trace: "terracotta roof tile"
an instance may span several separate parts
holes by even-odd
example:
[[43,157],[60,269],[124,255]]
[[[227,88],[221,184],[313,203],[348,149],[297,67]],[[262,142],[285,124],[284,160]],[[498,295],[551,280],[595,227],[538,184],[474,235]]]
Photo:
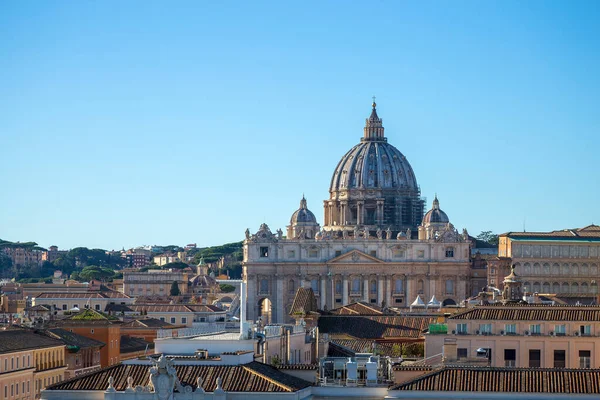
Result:
[[290,315],[302,313],[306,313],[318,310],[317,301],[312,288],[301,288],[303,287],[297,289],[293,303],[290,311]]
[[[254,361],[243,365],[174,365],[180,382],[185,386],[190,385],[195,391],[197,377],[202,377],[204,391],[213,392],[216,387],[216,380],[219,376],[222,380],[222,386],[225,391],[238,392],[294,392],[312,386],[309,382],[286,374],[271,366]],[[46,390],[80,390],[103,391],[107,389],[109,376],[114,377],[114,386],[117,391],[123,391],[127,386],[127,377],[132,376],[134,386],[141,385],[147,385],[149,381],[149,365],[118,364],[80,377],[75,378],[50,386]]]
[[37,334],[30,330],[18,329],[12,329],[10,330],[0,331],[0,354],[26,350],[30,349],[51,347],[64,346],[64,343],[58,339],[52,338],[42,334]]
[[356,302],[334,309],[330,310],[330,314],[343,315],[382,315],[383,313],[380,307],[376,305],[362,302]]
[[528,304],[526,305],[496,305],[476,306],[448,317],[451,320],[504,320],[527,321],[600,321],[600,306],[577,306],[555,305],[536,305]]
[[493,368],[471,367],[461,366],[463,367],[445,367],[392,388],[389,390],[428,391],[488,392],[554,393],[579,394],[600,394],[600,370],[580,369],[504,368]]
[[428,329],[430,323],[435,322],[436,316],[376,316],[326,315],[320,317],[318,321],[318,326],[321,333],[336,334],[345,334],[356,338],[369,339],[392,338],[417,338],[421,337],[424,331]]

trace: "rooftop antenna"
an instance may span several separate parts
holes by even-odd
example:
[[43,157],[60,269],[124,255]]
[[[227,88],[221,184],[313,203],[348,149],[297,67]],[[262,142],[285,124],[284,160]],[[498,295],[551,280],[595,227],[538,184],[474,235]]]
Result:
[[526,217],[524,217],[523,224],[523,232],[526,232]]

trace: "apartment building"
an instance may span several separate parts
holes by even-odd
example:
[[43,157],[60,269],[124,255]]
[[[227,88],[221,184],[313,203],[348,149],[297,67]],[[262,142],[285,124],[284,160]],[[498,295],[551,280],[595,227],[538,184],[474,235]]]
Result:
[[121,304],[125,305],[134,303],[134,299],[127,295],[116,291],[105,291],[103,292],[65,293],[42,293],[32,299],[32,306],[41,305],[50,306],[61,313],[75,309],[81,310],[87,308],[103,312],[108,305]]
[[442,352],[447,361],[459,361],[481,363],[482,359],[487,359],[488,366],[497,367],[560,368],[600,368],[600,306],[583,306],[527,304],[496,305],[478,306],[447,317],[447,334],[426,334],[426,357],[431,357]]
[[39,398],[40,393],[45,387],[63,381],[66,369],[65,360],[65,346],[63,342],[28,330],[18,329],[0,330],[0,398],[14,400],[27,400]]
[[189,276],[188,272],[170,269],[168,270],[151,270],[143,272],[135,271],[123,271],[123,290],[125,294],[132,297],[137,296],[150,296],[159,295],[164,296],[169,294],[173,281],[178,283],[180,294],[184,294],[188,293],[188,286]]

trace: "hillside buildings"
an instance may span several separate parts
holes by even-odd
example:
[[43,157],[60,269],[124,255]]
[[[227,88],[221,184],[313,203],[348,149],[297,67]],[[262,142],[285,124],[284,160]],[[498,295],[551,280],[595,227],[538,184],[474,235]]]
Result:
[[188,282],[190,277],[189,273],[179,270],[170,269],[168,270],[149,270],[144,272],[128,270],[123,271],[123,290],[126,295],[132,296],[168,296],[173,282],[177,282],[181,294],[188,294]]
[[470,242],[466,231],[459,233],[441,208],[437,195],[429,211],[423,216],[424,201],[421,197],[415,175],[406,157],[386,140],[381,119],[373,102],[373,109],[366,123],[362,140],[343,156],[334,171],[329,189],[330,197],[324,203],[324,223],[322,229],[314,214],[308,208],[306,199],[302,198],[299,208],[292,214],[285,239],[283,231],[272,232],[265,223],[253,235],[247,229],[244,244],[244,277],[248,283],[248,315],[250,319],[280,322],[287,321],[297,287],[309,287],[313,289],[321,309],[330,309],[356,301],[406,308],[417,296],[428,299],[435,296],[446,305],[455,305],[470,295]]

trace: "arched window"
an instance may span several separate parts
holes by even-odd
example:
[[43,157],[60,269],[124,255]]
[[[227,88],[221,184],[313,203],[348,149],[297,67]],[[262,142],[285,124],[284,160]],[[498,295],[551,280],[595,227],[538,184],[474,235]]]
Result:
[[370,283],[370,293],[377,293],[377,281],[373,279]]
[[588,293],[588,284],[585,282],[581,284],[580,289],[580,293]]
[[548,282],[544,282],[542,288],[542,292],[546,294],[550,293],[550,284]]
[[578,282],[577,284],[576,282],[571,285],[571,293],[579,293],[579,287]]
[[578,276],[579,274],[579,269],[578,264],[574,263],[571,267],[571,274],[574,276]]
[[566,293],[570,293],[570,287],[568,283],[567,282],[563,282],[561,286],[561,293],[568,294]]
[[580,275],[584,276],[588,276],[589,274],[589,269],[587,264],[582,264],[582,266],[580,268]]
[[292,278],[291,280],[289,280],[288,284],[288,288],[290,292],[295,292],[295,282]]
[[560,275],[560,267],[558,263],[554,263],[552,267],[552,275]]
[[532,286],[530,282],[524,282],[523,285],[523,291],[527,293],[530,293],[532,289]]
[[555,294],[560,293],[560,284],[556,282],[555,281],[552,285],[552,292]]
[[399,294],[404,293],[404,284],[403,279],[397,278],[396,277],[395,282],[394,292]]
[[424,283],[422,279],[419,279],[417,283],[417,290],[418,294],[424,294]]
[[450,279],[448,279],[445,284],[446,288],[446,294],[453,295],[454,293],[454,281]]
[[597,281],[592,281],[591,288],[591,293],[596,294],[598,294],[598,286],[596,282]]
[[267,279],[264,278],[260,280],[260,292],[263,293],[268,293],[269,289],[269,283]]
[[520,275],[524,275],[524,271],[520,263],[516,263],[514,264],[515,270],[515,272]]
[[336,280],[335,285],[335,290],[336,294],[341,294],[342,292],[342,282],[340,280]]
[[545,276],[549,276],[550,274],[550,264],[546,263],[544,263],[543,266],[543,273]]
[[568,276],[569,274],[569,267],[566,263],[562,265],[562,267],[561,272],[563,276]]
[[541,289],[541,286],[539,282],[534,282],[533,285],[533,292],[535,293],[539,293]]
[[351,291],[354,292],[360,292],[360,279],[356,278],[355,277],[352,281],[352,286]]
[[533,274],[538,275],[538,276],[541,275],[541,267],[539,263],[535,263],[533,267]]
[[529,263],[525,263],[523,267],[523,274],[526,275],[531,275],[531,267]]
[[591,276],[596,277],[598,273],[598,269],[596,264],[592,264],[590,270],[590,274]]

